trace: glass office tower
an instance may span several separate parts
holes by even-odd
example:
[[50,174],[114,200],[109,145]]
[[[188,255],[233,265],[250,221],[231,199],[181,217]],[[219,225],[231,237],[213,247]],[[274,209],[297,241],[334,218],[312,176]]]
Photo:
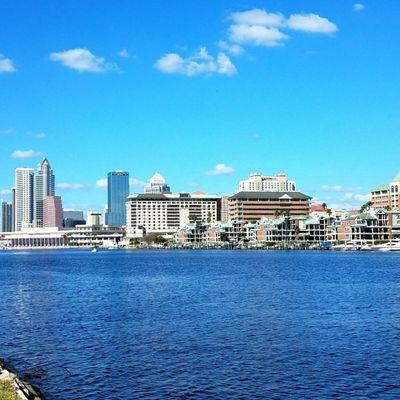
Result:
[[106,224],[110,226],[120,227],[121,226],[126,225],[126,210],[125,203],[126,199],[129,195],[129,172],[115,171],[113,172],[109,172],[107,180],[108,182],[108,209],[105,216]]

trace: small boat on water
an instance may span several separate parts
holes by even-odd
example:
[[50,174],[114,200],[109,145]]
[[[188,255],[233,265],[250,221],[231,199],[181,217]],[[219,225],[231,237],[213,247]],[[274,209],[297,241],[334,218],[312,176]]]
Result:
[[355,251],[359,250],[360,246],[356,245],[357,244],[350,242],[348,242],[343,244],[332,246],[332,250],[339,251]]
[[97,247],[93,247],[95,248],[92,248],[91,253],[96,253],[97,251]]

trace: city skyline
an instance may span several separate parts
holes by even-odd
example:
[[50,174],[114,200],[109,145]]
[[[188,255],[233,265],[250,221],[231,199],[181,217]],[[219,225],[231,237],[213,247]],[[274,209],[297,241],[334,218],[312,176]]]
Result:
[[[71,4],[54,7],[51,2],[5,1],[0,6],[4,21],[1,32],[0,81],[1,86],[0,135],[1,146],[0,197],[8,201],[14,168],[25,166],[34,167],[46,155],[57,172],[57,194],[62,196],[65,208],[103,209],[106,199],[104,180],[108,171],[119,169],[131,172],[131,193],[142,192],[144,184],[158,169],[176,192],[203,191],[220,194],[233,194],[238,182],[253,172],[272,174],[284,172],[298,182],[299,190],[335,208],[355,208],[362,204],[371,190],[381,183],[390,182],[400,169],[397,151],[400,144],[397,97],[399,83],[395,58],[398,54],[397,3],[392,0],[378,3],[369,1],[334,4],[327,1],[314,2],[298,1],[287,3],[272,1],[254,1],[246,5],[218,0],[211,9],[198,2],[191,4],[190,13],[183,1],[173,1],[168,8],[158,1],[135,4],[123,1],[116,6],[102,1],[94,10],[88,3],[80,5],[79,17]],[[383,137],[389,137],[392,144],[383,151],[374,144]],[[181,25],[171,24],[171,20],[181,21]],[[154,12],[164,7],[164,13]]]

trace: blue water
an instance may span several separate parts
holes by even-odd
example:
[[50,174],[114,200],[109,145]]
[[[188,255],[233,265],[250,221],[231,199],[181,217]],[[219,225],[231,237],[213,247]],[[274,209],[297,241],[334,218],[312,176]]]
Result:
[[339,398],[400,399],[400,254],[370,253],[223,251],[160,251],[112,252],[63,251],[37,252],[0,252],[0,356],[18,371],[38,371],[31,381],[42,389],[47,399],[318,399]]

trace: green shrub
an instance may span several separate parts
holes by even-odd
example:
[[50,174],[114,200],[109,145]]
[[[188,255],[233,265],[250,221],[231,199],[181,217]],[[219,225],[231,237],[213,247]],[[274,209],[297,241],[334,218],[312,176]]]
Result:
[[17,394],[15,392],[10,382],[6,381],[0,381],[0,400],[19,400],[19,398]]

